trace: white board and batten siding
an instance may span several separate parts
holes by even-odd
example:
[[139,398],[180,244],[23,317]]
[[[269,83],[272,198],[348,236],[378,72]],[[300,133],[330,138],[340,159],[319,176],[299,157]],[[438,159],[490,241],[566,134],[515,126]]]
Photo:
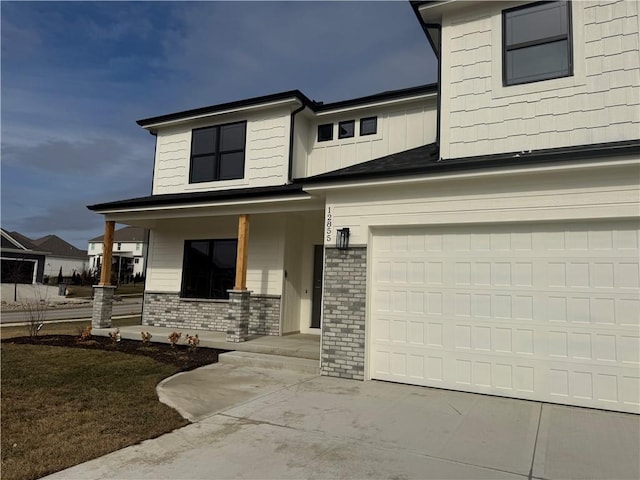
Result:
[[[158,131],[157,138],[153,190],[153,194],[177,193],[208,190],[220,190],[285,184],[288,177],[288,170],[290,111],[281,109],[276,111],[260,112],[242,115],[229,115],[215,121],[199,121],[177,126],[167,127]],[[189,184],[191,137],[192,129],[247,120],[246,135],[245,170],[244,179]]]
[[328,194],[327,209],[331,208],[333,231],[346,226],[351,228],[351,245],[368,245],[367,378],[630,412],[640,412],[640,268],[638,255],[640,194],[635,163],[584,171],[544,172],[485,178],[436,180],[420,184]]
[[[437,117],[435,98],[399,106],[374,109],[355,110],[351,112],[332,115],[322,116],[308,123],[309,129],[307,154],[298,148],[294,172],[299,176],[312,176],[335,170],[435,142]],[[371,117],[377,116],[377,134],[361,136],[359,131],[361,118]],[[355,137],[338,139],[338,127],[339,121],[355,120]],[[332,141],[317,142],[317,129],[319,124],[333,123],[334,132]]]
[[[217,217],[206,223],[198,219],[174,220],[167,224],[167,228],[160,227],[151,231],[146,286],[147,291],[179,293],[181,289],[184,248],[184,240],[237,238],[237,217]],[[251,217],[247,277],[247,288],[255,294],[281,295],[283,282],[284,242],[284,234],[285,218],[279,215],[260,216],[255,215]]]
[[572,15],[574,76],[506,87],[502,86],[502,10],[519,3],[495,2],[489,6],[466,8],[464,12],[443,17],[442,96],[441,156],[446,159],[487,154],[531,150],[637,139],[640,128],[640,71],[639,2],[620,0],[616,1],[583,1],[571,3]]

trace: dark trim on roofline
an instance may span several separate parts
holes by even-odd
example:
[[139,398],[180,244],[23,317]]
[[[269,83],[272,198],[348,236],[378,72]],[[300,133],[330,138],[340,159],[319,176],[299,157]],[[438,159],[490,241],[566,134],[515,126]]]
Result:
[[417,95],[437,93],[437,83],[431,83],[417,86],[383,92],[371,95],[348,100],[340,101],[326,104],[316,105],[314,111],[321,112],[365,104],[375,102],[398,99]]
[[[421,167],[407,167],[395,170],[359,172],[348,172],[350,167],[312,177],[298,179],[294,182],[306,185],[325,183],[343,183],[362,180],[378,180],[383,181],[387,179],[405,176],[415,177],[444,172],[460,172],[501,167],[528,166],[561,162],[586,160],[610,156],[618,156],[640,155],[640,139],[624,141],[547,149],[535,151],[502,153],[498,154],[433,161]],[[377,159],[369,162],[375,162],[382,159]]]
[[174,121],[196,116],[206,115],[225,110],[231,110],[244,107],[289,99],[297,99],[307,106],[311,106],[315,103],[298,90],[292,90],[284,92],[257,97],[194,109],[152,117],[140,120],[136,122],[140,127],[145,127],[159,123]]
[[438,25],[440,38],[440,44],[441,42],[441,25],[437,24],[425,24],[419,12],[419,7],[425,4],[438,3],[432,0],[430,1],[422,1],[410,0],[410,4],[413,11],[419,23],[422,27],[422,29],[438,61],[440,61],[440,46],[436,47],[432,38],[428,31],[428,28],[435,28],[435,25]]
[[323,112],[335,109],[351,107],[379,101],[393,100],[416,95],[433,93],[437,93],[437,84],[435,83],[388,91],[357,98],[325,104],[311,100],[298,90],[294,90],[285,92],[215,105],[189,110],[143,119],[136,122],[139,126],[146,128],[156,124],[180,120],[196,116],[203,116],[226,110],[230,110],[277,101],[289,99],[296,99],[314,112]]
[[209,191],[154,195],[92,205],[87,206],[88,209],[99,213],[106,210],[139,208],[172,205],[176,206],[197,203],[228,200],[233,200],[260,199],[272,197],[274,198],[292,196],[305,193],[301,185],[293,184],[286,185],[236,189],[217,191]]

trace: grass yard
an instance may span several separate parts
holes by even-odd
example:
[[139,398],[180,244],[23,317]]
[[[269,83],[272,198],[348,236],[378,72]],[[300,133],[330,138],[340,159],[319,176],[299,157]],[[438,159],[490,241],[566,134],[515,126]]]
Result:
[[[159,381],[177,372],[179,368],[147,357],[111,351],[38,345],[1,343],[1,388],[2,407],[1,428],[1,474],[3,479],[35,479],[119,449],[173,430],[189,423],[176,412],[158,401],[155,387]],[[69,334],[76,335],[85,323],[74,322],[47,325],[47,333]],[[3,339],[25,335],[24,327],[6,327],[1,329]]]
[[[43,334],[74,335],[78,335],[82,331],[84,327],[91,325],[91,320],[81,322],[61,322],[59,323],[47,322],[41,332]],[[12,326],[10,327],[4,327],[0,328],[0,338],[4,339],[29,335],[27,326]],[[131,325],[140,325],[140,316],[132,318],[118,319],[112,319],[112,325],[114,329],[119,327]]]

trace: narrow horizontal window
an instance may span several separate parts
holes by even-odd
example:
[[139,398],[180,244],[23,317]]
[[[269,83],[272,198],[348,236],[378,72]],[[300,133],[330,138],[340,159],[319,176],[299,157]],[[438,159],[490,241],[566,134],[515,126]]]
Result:
[[346,121],[339,122],[338,137],[340,139],[354,137],[355,125],[355,120],[350,120]]
[[377,117],[369,117],[360,119],[360,136],[371,135],[377,133]]
[[318,130],[317,139],[318,142],[329,141],[333,139],[333,124],[323,124],[318,126]]

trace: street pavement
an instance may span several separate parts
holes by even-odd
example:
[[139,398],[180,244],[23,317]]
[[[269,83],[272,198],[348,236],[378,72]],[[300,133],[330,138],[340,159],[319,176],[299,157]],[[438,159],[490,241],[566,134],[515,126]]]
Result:
[[[92,313],[92,305],[90,299],[88,302],[77,306],[60,306],[53,308],[47,308],[45,315],[44,322],[79,319],[91,319]],[[113,302],[113,316],[140,315],[142,310],[142,297],[126,298],[121,301]],[[2,325],[19,323],[28,321],[28,315],[23,311],[15,310],[13,311],[3,311],[0,315],[0,322]]]
[[640,416],[374,381],[363,382],[325,377],[279,369],[270,369],[221,363],[174,376],[162,382],[158,388],[160,398],[196,422],[183,428],[52,475],[47,479],[250,479],[284,479],[288,478],[329,479],[391,478],[404,479],[639,479]]

